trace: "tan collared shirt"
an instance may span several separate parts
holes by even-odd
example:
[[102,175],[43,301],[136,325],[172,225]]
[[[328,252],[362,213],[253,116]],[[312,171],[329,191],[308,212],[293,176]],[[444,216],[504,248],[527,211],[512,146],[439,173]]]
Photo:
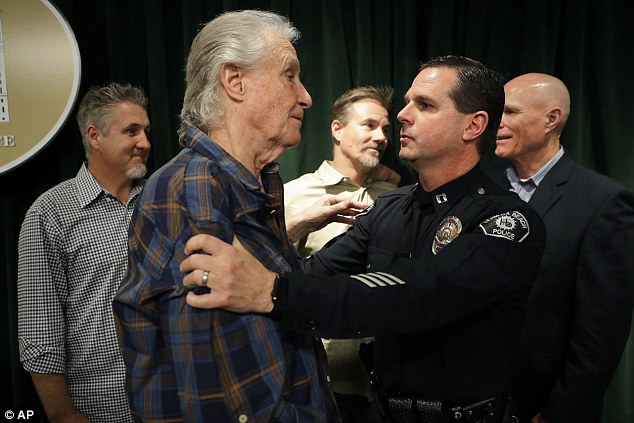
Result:
[[[314,173],[309,173],[289,182],[284,185],[285,205],[285,213],[287,218],[309,207],[325,194],[342,195],[348,196],[353,200],[369,205],[373,203],[380,194],[396,189],[396,185],[386,182],[380,182],[369,179],[364,186],[360,187],[354,184],[351,178],[343,175],[333,168],[331,161],[324,161]],[[302,257],[306,258],[322,248],[331,239],[347,231],[349,225],[341,223],[332,223],[320,230],[312,233],[300,240],[297,244],[298,249]]]
[[[350,178],[343,175],[333,168],[331,161],[324,161],[316,172],[307,174],[285,184],[284,188],[285,204],[285,213],[287,217],[305,209],[310,206],[325,194],[345,195],[352,199],[368,205],[372,204],[380,194],[396,189],[396,186],[386,182],[380,182],[369,179],[364,186],[360,187],[354,184]],[[328,357],[330,383],[333,391],[342,394],[362,395],[367,397],[371,397],[371,390],[367,373],[360,361],[358,352],[360,344],[368,338],[358,339],[324,339],[323,343]],[[350,225],[339,223],[331,223],[322,229],[310,234],[299,241],[297,245],[300,254],[305,258],[320,250],[331,239],[347,231]]]

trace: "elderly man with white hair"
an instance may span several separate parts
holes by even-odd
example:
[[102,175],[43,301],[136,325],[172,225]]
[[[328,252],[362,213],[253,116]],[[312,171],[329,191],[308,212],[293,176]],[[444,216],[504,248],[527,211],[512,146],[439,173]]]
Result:
[[[293,43],[300,34],[285,18],[270,12],[242,11],[224,13],[207,24],[194,39],[186,66],[186,89],[179,133],[183,151],[149,178],[131,223],[129,245],[129,269],[113,303],[127,370],[127,383],[134,419],[146,422],[225,422],[277,421],[336,422],[336,408],[325,377],[325,356],[320,340],[313,336],[287,333],[278,321],[259,314],[240,315],[220,310],[198,310],[185,305],[187,291],[179,265],[185,257],[185,243],[193,234],[212,234],[229,242],[238,236],[247,248],[270,268],[279,271],[300,270],[302,261],[286,234],[283,207],[283,186],[274,161],[285,149],[299,144],[302,119],[313,101],[299,79],[300,65]],[[324,205],[330,214],[344,213],[355,202],[333,200]]]

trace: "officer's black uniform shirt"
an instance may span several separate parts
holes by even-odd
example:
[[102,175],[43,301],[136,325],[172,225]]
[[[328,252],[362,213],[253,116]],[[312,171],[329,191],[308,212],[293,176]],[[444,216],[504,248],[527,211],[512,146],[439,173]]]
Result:
[[[515,195],[497,186],[476,167],[464,175],[427,194],[418,184],[384,194],[364,213],[357,217],[355,225],[337,242],[316,254],[310,262],[306,274],[291,274],[285,282],[287,295],[283,321],[289,328],[327,338],[347,338],[377,335],[375,364],[378,375],[385,389],[414,397],[460,403],[479,400],[506,392],[527,293],[538,269],[545,240],[543,224],[530,207]],[[317,274],[337,275],[324,277]]]

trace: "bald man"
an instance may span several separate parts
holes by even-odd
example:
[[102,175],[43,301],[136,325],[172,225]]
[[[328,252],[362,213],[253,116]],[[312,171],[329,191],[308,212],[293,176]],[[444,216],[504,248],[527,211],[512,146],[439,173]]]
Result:
[[563,82],[550,75],[532,73],[519,76],[505,84],[505,109],[498,133],[495,154],[512,162],[498,176],[505,185],[534,207],[543,220],[547,231],[547,242],[538,278],[532,288],[521,338],[522,348],[517,389],[514,393],[520,422],[579,423],[600,421],[602,399],[618,364],[629,334],[634,300],[634,195],[620,184],[574,162],[561,145],[560,138],[570,112],[570,96]]

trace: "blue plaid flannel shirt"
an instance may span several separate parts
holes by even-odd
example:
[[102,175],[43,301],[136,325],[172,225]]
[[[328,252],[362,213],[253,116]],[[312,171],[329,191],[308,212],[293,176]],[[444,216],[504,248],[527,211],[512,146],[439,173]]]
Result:
[[201,310],[187,305],[179,265],[185,257],[184,246],[189,237],[199,233],[212,234],[230,244],[236,235],[243,245],[270,270],[280,272],[301,269],[300,258],[285,234],[283,206],[283,186],[275,162],[264,168],[261,175],[262,183],[242,165],[197,129],[191,126],[185,140],[186,147],[173,159],[149,178],[133,215],[129,235],[129,267],[114,300],[114,312],[126,367],[126,384],[135,420],[147,422],[270,422],[337,422],[335,407],[325,379],[325,356],[319,338],[285,331],[277,321],[262,315],[233,313],[222,310]]

